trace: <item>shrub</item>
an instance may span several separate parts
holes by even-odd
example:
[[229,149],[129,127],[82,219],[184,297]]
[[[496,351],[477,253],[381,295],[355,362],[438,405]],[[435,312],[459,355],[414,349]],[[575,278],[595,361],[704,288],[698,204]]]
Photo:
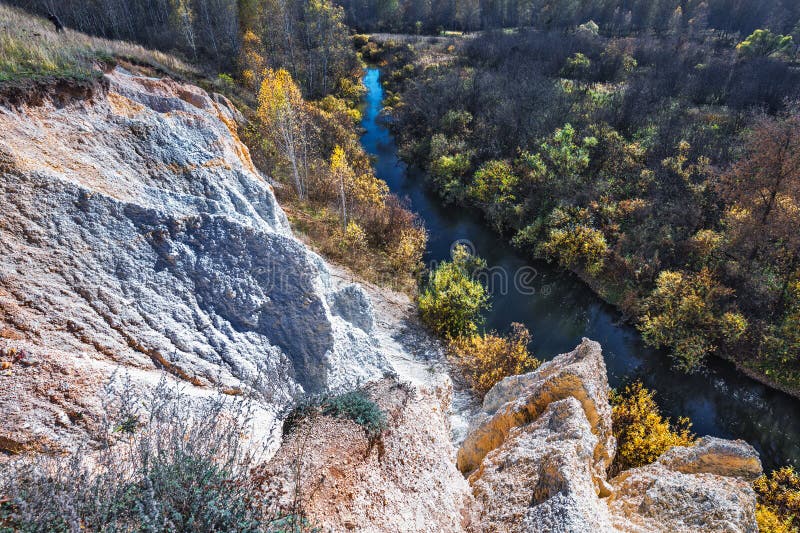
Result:
[[722,312],[722,303],[733,294],[732,290],[718,283],[708,268],[704,268],[698,273],[663,271],[658,276],[655,289],[645,301],[646,312],[639,326],[646,342],[652,346],[672,348],[678,366],[684,370],[691,370],[699,366],[706,355],[716,350],[718,342],[730,344],[739,339],[747,329],[748,323],[742,315],[733,311]]
[[529,353],[528,348],[532,337],[523,324],[514,323],[510,334],[504,337],[493,333],[463,337],[453,340],[450,346],[450,352],[458,365],[460,366],[472,388],[481,395],[485,395],[494,385],[506,377],[521,374],[535,370],[541,363]]
[[364,428],[365,432],[369,438],[377,438],[386,428],[386,415],[375,402],[368,397],[364,391],[356,390],[336,395],[326,394],[304,398],[291,407],[284,419],[283,433],[290,433],[296,429],[302,421],[319,414],[351,420]]
[[480,282],[472,279],[473,268],[485,264],[473,256],[463,246],[459,246],[453,251],[453,262],[444,262],[432,272],[426,286],[418,300],[419,311],[422,321],[436,333],[449,338],[473,335],[477,330],[478,324],[482,321],[481,312],[489,308],[489,303],[485,288]]
[[608,253],[608,245],[602,232],[582,224],[576,224],[563,227],[554,228],[549,231],[547,238],[539,247],[539,253],[547,257],[556,258],[561,266],[568,268],[582,268],[592,275],[598,275],[603,267],[605,258]]
[[797,533],[798,529],[792,526],[792,519],[787,519],[783,520],[769,507],[759,503],[756,507],[756,519],[759,533]]
[[785,467],[774,471],[769,475],[762,475],[753,485],[758,497],[758,504],[757,517],[760,531],[776,532],[797,532],[800,525],[800,475],[791,467]]
[[663,417],[654,399],[654,392],[644,388],[640,381],[628,386],[620,393],[612,390],[611,395],[613,432],[617,440],[617,453],[610,474],[615,475],[622,471],[651,463],[672,446],[688,446],[694,444],[695,436],[690,430],[691,424],[688,418],[682,417],[673,426],[668,418]]
[[251,418],[249,404],[245,399],[219,395],[203,400],[191,400],[163,380],[142,402],[132,397],[130,383],[124,383],[120,393],[109,403],[103,447],[98,451],[85,448],[69,456],[41,456],[21,459],[10,464],[0,477],[0,493],[11,497],[0,509],[0,525],[8,531],[34,532],[55,531],[263,531],[269,519],[264,504],[251,498],[253,488],[249,473],[258,458],[258,451],[243,447],[241,437],[246,434]]

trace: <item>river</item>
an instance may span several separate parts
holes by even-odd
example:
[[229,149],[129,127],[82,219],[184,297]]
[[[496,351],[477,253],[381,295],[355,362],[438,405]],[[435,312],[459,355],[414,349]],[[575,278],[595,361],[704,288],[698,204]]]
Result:
[[672,417],[689,416],[696,434],[747,440],[757,448],[766,470],[787,464],[800,466],[800,400],[771,389],[740,374],[728,362],[712,359],[701,372],[689,375],[673,370],[665,353],[646,347],[636,329],[622,321],[620,313],[600,299],[577,277],[545,263],[527,260],[485,225],[479,213],[459,207],[444,207],[418,171],[405,165],[399,158],[395,141],[381,115],[383,95],[379,69],[369,68],[363,79],[367,89],[362,126],[364,130],[361,140],[364,149],[373,156],[377,176],[386,181],[393,193],[410,200],[411,208],[420,215],[429,233],[426,259],[429,264],[448,259],[453,243],[462,242],[487,261],[491,274],[487,279],[492,297],[492,309],[487,313],[486,328],[506,331],[512,321],[526,324],[533,336],[532,350],[539,359],[547,359],[571,350],[585,337],[601,342],[612,388],[638,379],[657,392],[656,399],[665,414]]

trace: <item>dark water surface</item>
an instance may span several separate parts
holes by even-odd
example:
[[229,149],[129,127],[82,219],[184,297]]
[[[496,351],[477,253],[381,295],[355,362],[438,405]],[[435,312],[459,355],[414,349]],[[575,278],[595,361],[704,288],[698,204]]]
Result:
[[648,387],[657,391],[656,400],[668,416],[690,416],[696,434],[745,439],[761,452],[765,470],[789,463],[800,467],[800,400],[770,389],[737,373],[731,364],[717,360],[709,361],[706,370],[689,376],[671,369],[669,359],[664,353],[646,347],[634,327],[621,323],[622,318],[616,310],[603,302],[577,277],[546,264],[525,259],[485,224],[478,213],[458,207],[442,206],[437,196],[426,187],[422,176],[399,160],[394,139],[380,116],[383,96],[379,70],[367,69],[364,81],[368,90],[362,125],[365,130],[361,142],[366,151],[374,156],[376,173],[398,196],[410,198],[411,208],[421,216],[429,233],[427,256],[429,262],[449,259],[452,245],[460,241],[467,242],[488,264],[491,274],[488,280],[492,296],[492,308],[487,317],[487,327],[505,332],[511,322],[523,322],[532,332],[534,353],[542,360],[573,349],[585,336],[601,343],[612,387],[639,379]]

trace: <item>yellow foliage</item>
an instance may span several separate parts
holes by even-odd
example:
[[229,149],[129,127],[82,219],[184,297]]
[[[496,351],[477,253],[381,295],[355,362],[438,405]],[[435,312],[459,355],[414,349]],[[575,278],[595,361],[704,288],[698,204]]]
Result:
[[484,395],[497,383],[506,377],[521,374],[535,370],[541,363],[529,353],[528,346],[531,340],[531,335],[524,325],[514,322],[511,334],[505,337],[500,336],[495,333],[479,334],[458,338],[451,341],[450,350],[452,357],[462,369],[471,386],[477,393]]
[[368,172],[356,173],[352,168],[348,160],[347,155],[343,148],[337,145],[334,149],[330,161],[330,170],[337,183],[343,187],[346,198],[350,201],[354,200],[360,207],[382,207],[389,188],[385,182],[376,178],[373,174]]
[[349,221],[345,229],[341,242],[343,247],[350,251],[365,251],[368,247],[368,242],[366,233],[362,227],[357,223],[353,221]]
[[774,471],[769,475],[763,475],[752,484],[758,496],[759,506],[757,516],[760,531],[764,531],[780,533],[785,532],[798,533],[800,522],[800,475],[791,467],[784,467]]
[[672,446],[688,446],[694,444],[695,436],[690,430],[691,424],[688,418],[679,418],[677,424],[672,425],[669,419],[662,416],[654,398],[654,392],[644,388],[640,381],[626,387],[622,393],[611,391],[613,432],[617,440],[618,449],[612,469],[612,474],[651,463]]
[[416,227],[411,227],[402,230],[398,241],[394,247],[389,251],[389,261],[392,269],[398,272],[409,272],[416,273],[420,271],[422,267],[422,261],[425,250],[427,239],[427,233],[424,228]]
[[263,72],[265,67],[266,62],[261,54],[262,46],[261,41],[257,35],[251,30],[247,30],[243,35],[242,40],[242,46],[240,54],[240,63],[242,71],[242,79],[246,86],[253,88],[258,87],[257,73]]
[[797,533],[798,529],[792,526],[792,519],[782,519],[769,507],[759,503],[756,507],[756,517],[759,533]]
[[287,70],[283,69],[276,70],[266,69],[263,74],[263,78],[258,97],[258,116],[266,125],[270,125],[285,118],[285,116],[293,110],[301,107],[303,103],[302,95],[299,88]]

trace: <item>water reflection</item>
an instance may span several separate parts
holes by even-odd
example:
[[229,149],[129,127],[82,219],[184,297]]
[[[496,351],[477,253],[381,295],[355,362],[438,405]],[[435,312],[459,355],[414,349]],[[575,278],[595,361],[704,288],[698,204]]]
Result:
[[[459,240],[469,241],[492,268],[507,273],[507,290],[494,290],[493,306],[487,317],[487,328],[505,331],[511,322],[523,322],[533,334],[533,349],[538,358],[547,358],[571,350],[585,336],[602,343],[612,387],[638,379],[657,392],[657,400],[668,416],[690,416],[697,434],[745,439],[759,449],[766,469],[785,464],[800,465],[800,401],[765,387],[737,373],[730,364],[714,360],[701,372],[689,375],[673,371],[666,356],[645,346],[634,328],[621,323],[620,314],[599,299],[575,275],[560,271],[545,263],[527,261],[483,224],[480,215],[467,209],[442,206],[434,194],[426,188],[421,175],[398,159],[396,145],[380,114],[383,96],[378,69],[368,69],[364,80],[368,90],[364,112],[362,146],[374,156],[377,175],[386,181],[393,192],[410,199],[412,207],[423,219],[430,235],[426,260],[434,261],[448,260],[453,243]],[[514,272],[530,267],[535,274],[527,282],[533,292],[516,290],[513,281]]]

